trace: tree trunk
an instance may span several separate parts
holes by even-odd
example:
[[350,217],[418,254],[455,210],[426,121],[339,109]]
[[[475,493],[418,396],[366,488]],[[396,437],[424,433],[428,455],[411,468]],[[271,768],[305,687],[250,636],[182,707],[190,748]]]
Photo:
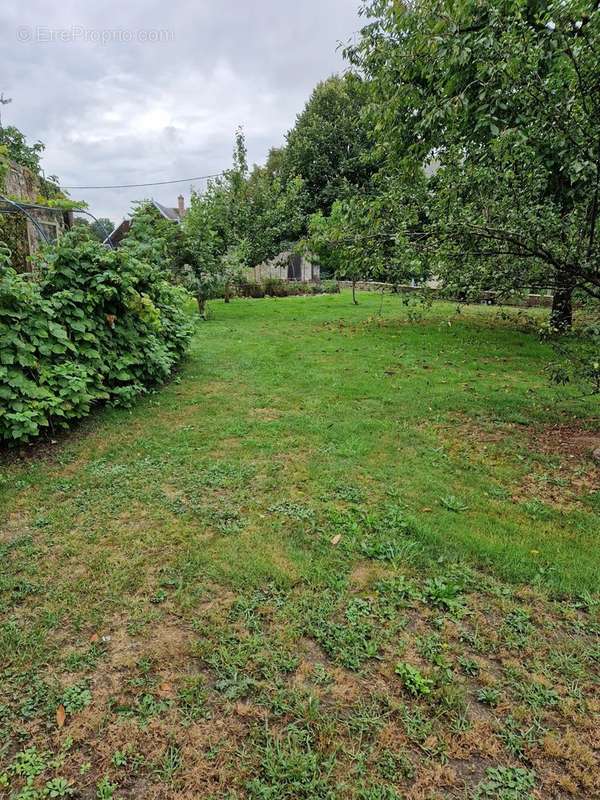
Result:
[[358,303],[357,299],[356,298],[356,282],[354,279],[352,282],[352,298],[353,304],[357,305]]
[[199,313],[202,319],[206,321],[206,298],[198,293],[196,297]]
[[572,287],[563,287],[555,291],[553,298],[552,308],[550,318],[551,325],[557,330],[562,332],[569,331],[572,326],[572,297],[573,291]]
[[229,304],[231,296],[231,291],[230,284],[226,283],[224,287],[224,302]]

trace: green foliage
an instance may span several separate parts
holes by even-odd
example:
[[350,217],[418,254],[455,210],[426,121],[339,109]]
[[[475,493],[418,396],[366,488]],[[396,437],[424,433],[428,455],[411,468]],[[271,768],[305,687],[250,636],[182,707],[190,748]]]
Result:
[[324,758],[317,748],[315,749],[308,733],[291,727],[282,739],[270,735],[260,748],[261,762],[259,774],[248,783],[249,797],[255,800],[333,800],[336,795],[330,778],[335,764],[334,757]]
[[45,147],[43,143],[39,141],[29,145],[25,135],[14,126],[7,127],[0,127],[0,146],[4,147],[9,159],[27,168],[37,176],[41,171],[40,159]]
[[326,271],[340,279],[353,281],[366,280],[381,280],[396,283],[414,280],[422,282],[429,276],[427,263],[415,254],[407,239],[405,228],[418,222],[418,215],[414,208],[414,202],[406,200],[406,192],[411,198],[420,177],[418,172],[411,175],[410,192],[397,185],[385,189],[377,188],[370,194],[363,194],[359,191],[334,201],[327,216],[320,210],[309,218],[307,235],[302,244],[303,249],[310,257],[314,257]]
[[112,800],[114,794],[118,787],[117,784],[111,782],[108,776],[104,776],[97,785],[96,796],[97,800]]
[[179,691],[179,706],[185,722],[190,723],[203,718],[210,716],[209,712],[206,705],[208,694],[204,679],[201,677],[195,676],[187,679]]
[[427,678],[415,667],[406,662],[399,662],[395,668],[395,673],[399,675],[405,687],[409,693],[415,696],[425,696],[431,694],[433,683],[431,679]]
[[318,210],[328,213],[334,201],[354,192],[356,188],[367,185],[377,166],[377,160],[372,145],[372,129],[364,113],[370,100],[370,85],[356,74],[349,73],[342,76],[334,75],[316,86],[294,126],[287,135],[287,143],[281,156],[281,171],[287,181],[297,176],[302,179],[304,204],[307,214]]
[[448,495],[440,498],[440,504],[446,509],[457,513],[468,510],[468,506],[466,506],[462,500],[454,495]]
[[[600,314],[590,301],[587,305],[590,315],[584,323],[567,333],[549,325],[542,329],[542,338],[550,342],[554,348],[555,358],[547,365],[547,370],[553,382],[564,385],[570,383],[583,387],[588,394],[600,394]],[[594,311],[599,318],[594,318]]]
[[108,218],[100,218],[97,220],[91,220],[85,217],[75,218],[75,225],[81,226],[89,231],[98,241],[102,242],[112,233],[115,228],[114,222]]
[[496,767],[486,769],[486,777],[478,786],[474,796],[475,800],[483,800],[487,798],[495,800],[530,800],[533,796],[531,791],[535,785],[535,773],[527,769],[516,767]]
[[27,220],[24,215],[16,213],[12,214],[0,214],[0,270],[3,263],[20,271],[24,271],[28,268],[29,256],[29,250],[27,234]]
[[492,687],[483,687],[478,694],[478,700],[485,705],[492,707],[496,707],[498,704],[501,696],[501,692],[497,689]]
[[72,714],[79,712],[88,706],[92,700],[92,696],[87,683],[77,683],[65,689],[62,699],[62,703],[67,713]]
[[439,607],[451,612],[455,612],[460,611],[465,605],[461,596],[462,588],[459,584],[451,580],[447,580],[442,577],[437,577],[426,580],[423,593],[424,599],[432,605]]
[[488,287],[504,293],[531,287],[546,287],[555,290],[554,322],[560,327],[570,326],[572,292],[578,288],[600,300],[600,243],[598,235],[600,159],[596,132],[600,124],[600,99],[595,81],[600,70],[600,9],[596,3],[576,0],[560,3],[499,2],[485,3],[472,0],[449,5],[445,0],[425,0],[403,5],[377,0],[367,2],[362,11],[370,19],[358,43],[347,50],[351,60],[371,79],[373,98],[371,114],[386,161],[384,174],[390,183],[407,187],[408,164],[423,177],[413,184],[412,202],[422,221],[407,230],[416,250],[431,257],[436,275],[453,291],[466,296]]
[[237,130],[232,168],[210,183],[203,194],[193,194],[190,208],[184,219],[183,228],[191,257],[182,273],[183,283],[196,295],[202,315],[207,300],[219,296],[229,297],[232,285],[241,282],[244,268],[258,264],[278,254],[297,238],[303,224],[300,196],[302,181],[296,177],[285,182],[267,167],[255,167],[248,172],[246,148],[243,131]]
[[37,278],[19,275],[8,264],[6,254],[0,255],[0,439],[24,441],[36,436],[48,428],[67,427],[71,420],[86,416],[95,402],[128,403],[149,387],[166,380],[186,348],[191,330],[183,308],[184,292],[169,283],[164,267],[164,257],[154,252],[152,240],[134,231],[129,247],[116,251],[107,250],[79,229],[63,236],[56,245],[46,248],[39,257]]

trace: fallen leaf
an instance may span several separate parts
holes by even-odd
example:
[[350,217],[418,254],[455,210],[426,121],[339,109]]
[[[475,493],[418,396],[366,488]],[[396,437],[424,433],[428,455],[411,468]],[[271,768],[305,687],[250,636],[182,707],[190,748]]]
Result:
[[56,713],[56,717],[57,725],[59,729],[63,727],[66,719],[66,714],[64,706],[62,704],[58,706]]
[[422,514],[423,513],[427,513],[432,512],[432,508],[428,507],[425,507],[421,509]]
[[165,682],[159,685],[159,692],[164,695],[168,695],[172,693],[173,689],[172,684],[168,683],[169,682]]
[[93,643],[98,641],[99,639],[99,635],[96,633],[94,633],[90,638],[90,642],[92,642]]
[[340,542],[341,538],[341,534],[336,534],[331,540],[331,545],[335,546]]

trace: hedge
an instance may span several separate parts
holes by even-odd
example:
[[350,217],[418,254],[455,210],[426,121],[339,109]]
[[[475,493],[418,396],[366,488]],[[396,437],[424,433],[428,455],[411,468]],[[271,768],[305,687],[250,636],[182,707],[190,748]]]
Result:
[[276,297],[283,297],[305,295],[330,294],[339,293],[340,289],[337,281],[329,281],[314,283],[307,283],[299,281],[288,282],[278,278],[267,278],[261,282],[242,282],[236,288],[236,292],[240,297],[253,298]]
[[69,422],[87,415],[94,403],[127,404],[150,387],[164,381],[185,352],[191,333],[191,324],[185,310],[187,292],[169,282],[165,271],[157,266],[156,260],[136,257],[135,249],[108,250],[81,229],[65,234],[57,244],[45,250],[35,274],[19,274],[11,267],[8,252],[0,249],[0,440],[23,442],[49,429],[68,426]]

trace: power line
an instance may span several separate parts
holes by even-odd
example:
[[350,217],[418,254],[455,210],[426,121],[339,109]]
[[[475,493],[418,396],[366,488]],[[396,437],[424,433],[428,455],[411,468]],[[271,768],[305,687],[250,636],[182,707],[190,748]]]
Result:
[[217,173],[206,175],[187,178],[134,184],[112,185],[88,186],[61,186],[61,188],[73,190],[104,189],[136,188],[172,184],[195,181],[218,177],[224,174],[224,170]]

